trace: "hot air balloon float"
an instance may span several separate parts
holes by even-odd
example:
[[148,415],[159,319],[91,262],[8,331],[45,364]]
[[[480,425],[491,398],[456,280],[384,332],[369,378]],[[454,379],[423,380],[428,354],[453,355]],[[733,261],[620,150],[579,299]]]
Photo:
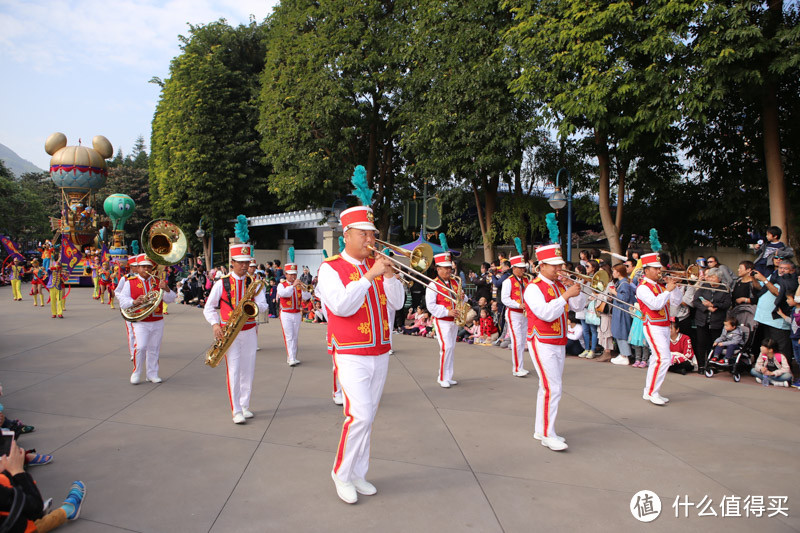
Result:
[[[96,209],[94,208],[96,191],[105,184],[107,177],[107,165],[105,160],[113,155],[113,147],[107,138],[101,135],[95,136],[92,140],[92,148],[82,146],[80,140],[77,146],[67,146],[67,138],[63,133],[57,132],[50,135],[45,142],[45,151],[51,155],[50,168],[50,178],[61,191],[61,219],[51,218],[51,227],[56,233],[53,241],[54,245],[61,242],[61,236],[66,237],[78,249],[82,251],[97,244],[99,222]],[[87,284],[84,275],[86,265],[83,260],[73,267],[69,283]]]
[[135,209],[135,202],[128,195],[116,193],[111,195],[106,198],[103,205],[105,213],[111,221],[112,225],[112,245],[109,252],[113,261],[123,261],[127,260],[127,248],[124,242],[124,226],[126,221],[133,213]]

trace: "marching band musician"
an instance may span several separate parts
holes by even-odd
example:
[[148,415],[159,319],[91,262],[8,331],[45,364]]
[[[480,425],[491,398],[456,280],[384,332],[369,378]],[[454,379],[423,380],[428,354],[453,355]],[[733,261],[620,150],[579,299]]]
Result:
[[358,494],[373,495],[378,490],[365,479],[369,464],[371,430],[386,379],[391,346],[388,308],[401,309],[405,298],[403,286],[396,276],[389,260],[381,255],[371,258],[376,229],[371,208],[364,206],[356,206],[343,211],[340,216],[345,238],[345,248],[341,254],[325,260],[319,269],[317,290],[326,307],[328,322],[328,336],[336,369],[334,379],[338,376],[344,399],[345,418],[331,474],[339,497],[347,503],[356,503]]
[[159,356],[164,327],[163,314],[163,305],[174,302],[177,295],[168,286],[166,280],[158,280],[152,273],[154,264],[146,254],[139,254],[137,261],[140,273],[134,278],[128,280],[118,294],[120,309],[127,309],[144,302],[149,291],[164,290],[162,302],[148,316],[137,322],[133,322],[129,325],[133,330],[134,341],[133,360],[133,370],[130,379],[130,383],[135,385],[140,383],[144,376],[148,382],[161,383],[162,379],[158,376],[159,368]]
[[519,377],[527,376],[530,372],[524,368],[524,349],[526,338],[527,319],[524,312],[523,294],[529,282],[525,277],[526,263],[523,255],[511,256],[512,275],[503,281],[501,289],[501,300],[505,307],[505,317],[511,335],[512,363],[512,375]]
[[662,267],[658,252],[641,255],[643,277],[640,284],[636,290],[636,297],[644,317],[644,334],[651,348],[651,352],[643,395],[643,399],[649,400],[652,404],[662,406],[669,402],[668,398],[661,396],[659,392],[671,363],[669,307],[670,294],[676,287],[674,280],[669,279],[664,287],[658,283]]
[[284,268],[285,278],[278,284],[277,295],[280,300],[280,319],[287,355],[287,362],[291,367],[301,363],[297,358],[297,343],[300,324],[302,320],[302,302],[310,299],[312,295],[303,289],[303,285],[297,278],[297,265],[293,263],[286,263]]
[[[458,328],[455,322],[455,318],[458,314],[455,303],[455,294],[458,289],[457,283],[451,280],[453,265],[449,251],[434,255],[434,262],[438,277],[428,285],[426,292],[426,307],[434,318],[434,327],[436,331],[436,337],[440,347],[439,368],[437,380],[440,386],[444,388],[449,388],[458,382],[453,379],[454,367],[454,352]],[[443,295],[454,295],[449,299]]]
[[562,378],[567,340],[567,326],[568,300],[581,292],[580,287],[576,282],[567,289],[558,279],[564,263],[561,254],[560,244],[551,244],[538,247],[535,251],[539,266],[539,276],[527,286],[523,296],[526,307],[528,322],[527,342],[533,363],[539,377],[534,438],[553,451],[562,451],[568,448],[564,438],[557,435],[554,428],[562,389]]
[[[136,278],[139,271],[138,260],[139,256],[137,255],[130,256],[128,261],[129,273],[121,278],[114,291],[116,297],[119,302],[119,296],[127,283]],[[130,356],[130,360],[133,361],[134,357],[135,343],[135,339],[132,325],[129,321],[124,320],[128,342]]]
[[[240,332],[233,341],[225,357],[227,374],[227,384],[229,400],[234,424],[242,424],[255,415],[249,409],[255,367],[257,346],[256,319],[252,317],[247,319]],[[216,280],[206,301],[203,313],[208,323],[212,325],[214,337],[218,340],[224,338],[224,328],[231,314],[245,295],[248,286],[256,280],[245,275],[251,260],[251,244],[230,244],[231,272]],[[259,291],[254,300],[260,313],[266,312],[268,308],[263,289]]]

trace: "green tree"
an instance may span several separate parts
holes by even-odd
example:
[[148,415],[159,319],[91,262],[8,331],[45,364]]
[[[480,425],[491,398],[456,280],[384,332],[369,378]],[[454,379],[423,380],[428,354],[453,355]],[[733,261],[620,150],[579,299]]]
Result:
[[395,113],[399,91],[399,79],[405,69],[400,59],[400,47],[404,42],[406,2],[389,0],[331,1],[287,0],[280,3],[271,17],[265,68],[261,80],[259,131],[262,135],[261,146],[275,172],[270,178],[270,189],[283,207],[297,209],[312,205],[329,205],[334,199],[346,196],[352,189],[349,180],[356,165],[364,164],[368,181],[375,191],[376,224],[383,234],[387,234],[395,181],[403,166],[398,153],[398,137]]
[[[695,68],[692,77],[692,92],[701,95],[687,111],[698,127],[692,130],[691,139],[699,138],[707,132],[705,125],[708,120],[728,122],[722,114],[731,110],[731,103],[739,102],[750,111],[748,121],[737,125],[744,130],[749,130],[754,120],[762,130],[749,138],[759,140],[761,165],[766,172],[769,203],[770,224],[781,227],[787,237],[797,230],[790,231],[790,214],[784,162],[790,153],[781,141],[792,143],[796,155],[796,139],[785,135],[792,123],[782,111],[797,105],[797,80],[800,73],[800,8],[797,3],[780,0],[760,1],[749,0],[743,1],[717,0],[706,3],[706,9],[699,12],[692,27],[692,58]],[[744,153],[754,153],[755,147],[751,145]],[[785,89],[792,85],[794,92]]]
[[51,236],[47,207],[44,203],[49,200],[44,192],[48,185],[41,179],[47,175],[43,173],[25,173],[19,180],[15,180],[10,170],[0,160],[0,232],[9,236],[26,249],[38,241],[43,240]]
[[529,103],[523,102],[509,92],[508,85],[518,70],[518,61],[502,49],[503,34],[511,27],[511,15],[492,0],[472,0],[459,5],[433,0],[423,0],[411,13],[412,38],[407,51],[409,71],[404,82],[402,110],[402,144],[406,158],[413,163],[413,175],[435,178],[441,188],[451,185],[471,191],[477,211],[485,260],[493,260],[495,235],[494,220],[501,181],[521,193],[523,154],[530,137],[532,111]]
[[[685,60],[690,20],[701,4],[698,0],[666,0],[658,2],[582,0],[508,0],[503,4],[513,12],[515,25],[508,34],[508,44],[519,53],[525,66],[511,86],[514,91],[543,103],[546,117],[550,124],[557,126],[562,136],[578,133],[592,138],[599,165],[598,195],[601,221],[612,251],[622,253],[620,239],[628,162],[639,156],[643,147],[657,147],[673,140],[677,134],[675,126],[682,118],[680,103],[685,96]],[[612,215],[612,159],[618,157],[616,214]]]
[[[240,214],[252,215],[265,212],[272,204],[267,190],[269,170],[259,149],[259,136],[256,130],[257,112],[256,99],[259,88],[259,75],[263,68],[266,54],[264,26],[253,22],[233,28],[222,20],[205,25],[190,26],[189,37],[181,36],[181,54],[171,61],[169,78],[158,81],[162,88],[152,125],[151,154],[149,159],[151,203],[154,217],[169,218],[185,228],[193,228],[203,216],[208,236],[212,225],[217,236],[226,236],[232,233],[232,224],[227,222]],[[207,236],[203,244],[206,258],[210,264]]]

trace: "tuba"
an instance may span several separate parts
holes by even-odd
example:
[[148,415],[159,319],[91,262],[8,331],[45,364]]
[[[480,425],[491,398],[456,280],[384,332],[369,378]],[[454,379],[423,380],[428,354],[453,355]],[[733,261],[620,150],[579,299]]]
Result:
[[[164,266],[171,266],[182,260],[188,248],[188,242],[184,232],[175,224],[162,218],[149,222],[142,232],[141,240],[144,251],[149,259],[158,265],[156,274],[149,276],[158,281]],[[140,304],[135,304],[127,309],[119,309],[125,321],[138,322],[149,316],[160,306],[163,296],[163,289],[150,290],[145,296],[145,300]]]
[[235,339],[242,329],[248,319],[257,317],[259,313],[258,305],[255,302],[255,298],[266,285],[264,281],[254,279],[248,275],[248,279],[252,281],[248,286],[241,300],[230,314],[227,324],[223,326],[223,335],[222,339],[216,339],[214,343],[206,353],[205,360],[205,364],[213,368],[217,367]]

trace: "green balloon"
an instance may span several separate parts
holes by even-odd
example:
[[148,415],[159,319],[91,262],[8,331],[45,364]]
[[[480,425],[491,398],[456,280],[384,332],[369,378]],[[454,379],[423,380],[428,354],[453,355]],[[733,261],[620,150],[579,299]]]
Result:
[[103,206],[105,212],[112,221],[114,230],[123,230],[125,222],[133,213],[135,209],[135,202],[128,195],[122,194],[112,194],[105,199]]

